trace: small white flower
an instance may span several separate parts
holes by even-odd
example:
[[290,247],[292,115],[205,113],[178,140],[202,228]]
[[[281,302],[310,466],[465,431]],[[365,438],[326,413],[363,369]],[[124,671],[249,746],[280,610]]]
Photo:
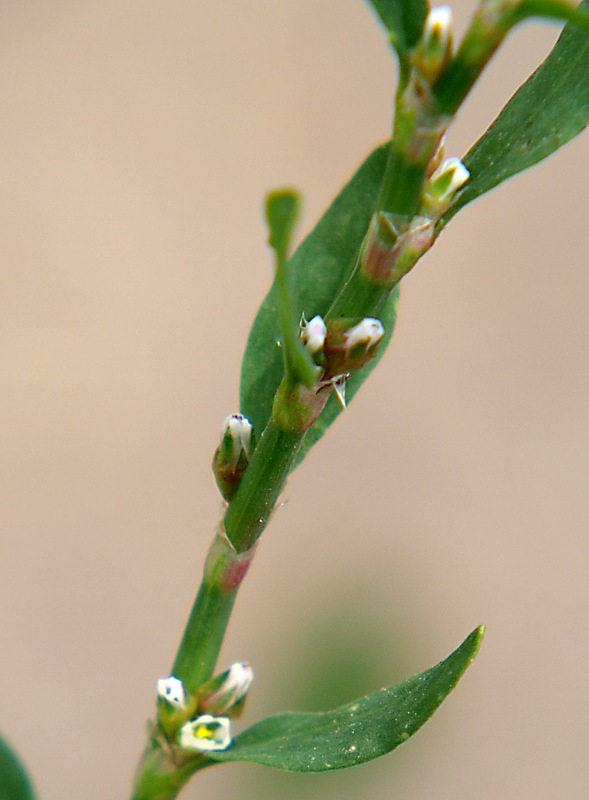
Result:
[[437,185],[442,181],[444,181],[445,196],[452,196],[467,183],[470,177],[470,173],[458,157],[451,157],[444,160],[431,176],[431,180],[432,184]]
[[186,697],[184,687],[182,681],[172,676],[166,678],[162,678],[157,681],[157,693],[159,697],[167,702],[171,706],[179,710],[186,710]]
[[413,54],[413,63],[428,85],[432,87],[451,58],[453,45],[452,40],[452,10],[447,6],[432,8],[428,14],[424,25],[423,34]]
[[346,344],[348,351],[360,345],[364,345],[367,349],[373,347],[381,340],[384,335],[384,328],[379,320],[372,318],[366,318],[349,330],[346,335]]
[[228,712],[238,703],[245,698],[253,681],[254,675],[252,668],[246,663],[234,663],[224,675],[220,676],[218,685],[201,699],[198,707],[205,711],[210,711],[216,714],[223,714]]
[[230,435],[233,445],[233,455],[236,462],[240,454],[243,451],[249,460],[250,454],[250,444],[253,427],[250,421],[246,417],[241,414],[232,414],[225,418],[222,431],[223,436]]
[[424,28],[424,39],[428,41],[433,39],[438,40],[445,40],[449,39],[451,35],[452,13],[452,9],[448,6],[439,6],[431,9],[427,16]]
[[227,691],[232,692],[238,699],[244,696],[250,688],[254,675],[252,668],[246,663],[242,663],[238,662],[233,664],[229,669],[226,681],[223,688]]
[[184,724],[178,732],[178,742],[181,747],[186,750],[202,753],[227,750],[232,743],[231,724],[229,717],[218,717],[208,714],[204,714],[191,721]]
[[424,188],[424,194],[423,199],[426,205],[435,215],[439,216],[452,205],[459,190],[463,188],[470,178],[470,172],[458,158],[452,157],[445,160],[435,169]]
[[310,354],[314,355],[322,350],[324,345],[326,334],[326,326],[322,317],[318,315],[307,322],[303,316],[300,326],[301,334],[301,339]]

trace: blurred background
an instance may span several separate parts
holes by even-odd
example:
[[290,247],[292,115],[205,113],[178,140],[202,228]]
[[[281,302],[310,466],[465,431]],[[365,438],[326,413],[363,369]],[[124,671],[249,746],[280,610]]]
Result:
[[[306,199],[302,237],[369,151],[388,136],[396,72],[383,33],[361,0],[249,0],[220,4],[183,0],[5,0],[0,5],[0,553],[0,728],[23,755],[44,800],[126,798],[153,705],[154,680],[169,672],[221,505],[209,468],[223,418],[237,409],[239,363],[251,320],[273,276],[261,211],[265,190],[288,183],[301,187]],[[245,723],[282,710],[327,707],[406,678],[445,657],[478,623],[489,628],[480,657],[431,722],[402,748],[380,761],[343,773],[303,777],[238,765],[203,773],[182,797],[419,800],[586,797],[589,684],[587,677],[589,385],[585,211],[589,138],[579,138],[540,167],[508,183],[462,212],[403,286],[397,333],[387,357],[346,413],[293,476],[242,591],[219,666],[248,660],[257,672]],[[453,129],[447,154],[463,155],[553,44],[559,28],[533,23],[513,33]],[[455,6],[457,28],[462,31],[473,6],[463,1]]]

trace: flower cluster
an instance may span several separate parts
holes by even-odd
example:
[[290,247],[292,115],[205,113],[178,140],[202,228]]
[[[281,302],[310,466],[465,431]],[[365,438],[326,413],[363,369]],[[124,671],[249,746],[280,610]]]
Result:
[[202,685],[192,697],[187,697],[183,683],[175,676],[159,679],[157,683],[157,692],[159,703],[159,719],[161,726],[171,743],[175,743],[183,751],[194,753],[204,753],[227,750],[232,744],[231,718],[240,714],[253,679],[253,670],[246,663],[235,663],[225,672]]
[[316,364],[323,368],[323,375],[317,386],[318,391],[329,388],[333,391],[341,405],[345,408],[345,386],[350,374],[375,357],[377,345],[384,336],[384,328],[379,320],[372,318],[357,320],[341,318],[326,323],[321,316],[315,316],[308,323],[303,315],[300,325],[300,338]]

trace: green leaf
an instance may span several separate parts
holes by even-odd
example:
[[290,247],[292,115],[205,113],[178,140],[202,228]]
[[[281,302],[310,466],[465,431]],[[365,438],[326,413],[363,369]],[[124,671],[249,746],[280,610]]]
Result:
[[[287,264],[294,298],[295,312],[299,317],[303,312],[308,320],[317,314],[325,316],[345,277],[355,260],[376,204],[386,161],[388,145],[384,145],[372,153],[337,197],[311,233],[298,248]],[[241,380],[241,411],[253,424],[258,435],[264,430],[271,413],[274,395],[281,381],[284,369],[281,344],[281,335],[277,286],[275,282],[261,306],[251,329],[242,363]],[[395,289],[380,315],[386,333],[376,358],[352,376],[347,386],[346,395],[349,402],[383,354],[394,329],[398,294]],[[342,410],[332,397],[318,421],[307,433],[298,461],[321,436]]]
[[249,762],[295,772],[319,772],[355,766],[388,753],[405,741],[425,723],[453,688],[476,655],[482,640],[484,628],[480,627],[471,633],[461,646],[446,659],[427,671],[395,687],[384,689],[330,712],[286,713],[263,720],[237,737],[229,750],[209,754],[217,762]]
[[17,756],[4,739],[0,736],[0,800],[34,800],[35,796],[31,783],[27,775],[25,770]]
[[391,41],[398,51],[403,52],[415,45],[420,38],[428,11],[428,5],[426,0],[368,0],[376,12],[388,33]]
[[[589,122],[589,34],[568,23],[552,51],[543,63],[511,99],[495,121],[468,153],[464,161],[471,174],[471,179],[455,205],[442,220],[443,226],[463,207],[509,178],[541,161],[581,132]],[[589,9],[589,0],[585,0],[579,7]]]

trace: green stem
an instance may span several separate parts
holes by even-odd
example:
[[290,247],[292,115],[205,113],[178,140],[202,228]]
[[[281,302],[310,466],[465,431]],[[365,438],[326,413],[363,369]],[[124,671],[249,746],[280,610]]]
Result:
[[138,769],[132,792],[131,800],[174,800],[191,777],[198,771],[215,763],[205,757],[198,757],[182,764],[175,764],[170,752],[157,738],[152,738],[148,744]]
[[209,585],[205,577],[202,582],[196,597],[171,673],[182,681],[186,690],[191,693],[212,676],[230,617],[237,591],[225,592],[218,587]]
[[589,31],[589,15],[583,10],[560,0],[523,0],[518,4],[482,2],[463,38],[458,51],[440,77],[434,89],[434,94],[442,112],[450,116],[455,114],[509,31],[517,24],[532,16],[561,21],[567,21]]
[[[449,122],[449,118],[442,113],[430,87],[415,73],[397,94],[396,101],[393,139],[390,144],[383,178],[373,220],[380,214],[393,218],[399,236],[408,229],[419,211],[424,183],[432,157]],[[376,316],[387,300],[394,286],[408,270],[379,275],[377,270],[364,269],[362,261],[363,253],[372,246],[375,232],[371,224],[364,239],[356,264],[326,316],[327,320],[343,316],[357,317]],[[394,266],[393,255],[397,246],[397,236],[386,242],[386,235],[379,244],[385,262],[390,256]]]
[[393,139],[389,152],[378,203],[378,210],[392,213],[407,217],[409,220],[417,212],[420,201],[422,187],[424,180],[429,159],[424,163],[413,162],[398,146]]
[[257,446],[240,486],[225,515],[222,532],[215,537],[206,561],[203,580],[194,603],[171,673],[183,682],[188,693],[192,693],[212,675],[224,637],[238,589],[248,569],[254,554],[254,546],[267,523],[303,440],[305,433],[285,431],[272,416]]
[[201,759],[179,767],[170,761],[169,754],[155,743],[151,742],[148,746],[142,759],[130,800],[175,800],[194,773],[214,763],[209,759]]
[[442,112],[449,116],[455,115],[502,41],[507,31],[502,29],[491,31],[487,29],[475,18],[460,47],[458,52],[442,75],[434,88],[435,96]]
[[[171,673],[181,680],[188,695],[192,695],[213,674],[238,590],[254,555],[254,545],[266,526],[304,437],[306,428],[303,423],[307,409],[303,400],[316,397],[316,390],[296,385],[292,388],[286,380],[278,390],[273,414],[256,448],[241,484],[226,513],[221,531],[216,535],[206,560],[203,579],[193,606]],[[153,725],[152,734],[137,772],[132,800],[173,800],[194,772],[215,763],[204,757],[188,758],[179,750],[173,740],[169,740],[157,720]],[[290,401],[300,388],[305,393],[299,407]]]
[[255,543],[263,531],[275,506],[285,481],[293,465],[304,437],[304,432],[296,431],[288,431],[279,426],[273,414],[262,435],[240,486],[225,515],[224,523],[226,534],[238,553],[248,551]]
[[[202,683],[212,676],[227,627],[237,592],[254,555],[253,551],[237,554],[223,533],[218,533],[214,539],[206,560],[203,578],[172,669],[172,674],[181,680],[188,695],[193,695]],[[196,771],[215,763],[203,756],[188,757],[174,749],[174,741],[169,741],[157,720],[152,725],[152,733],[137,772],[132,800],[173,800],[188,780]]]

